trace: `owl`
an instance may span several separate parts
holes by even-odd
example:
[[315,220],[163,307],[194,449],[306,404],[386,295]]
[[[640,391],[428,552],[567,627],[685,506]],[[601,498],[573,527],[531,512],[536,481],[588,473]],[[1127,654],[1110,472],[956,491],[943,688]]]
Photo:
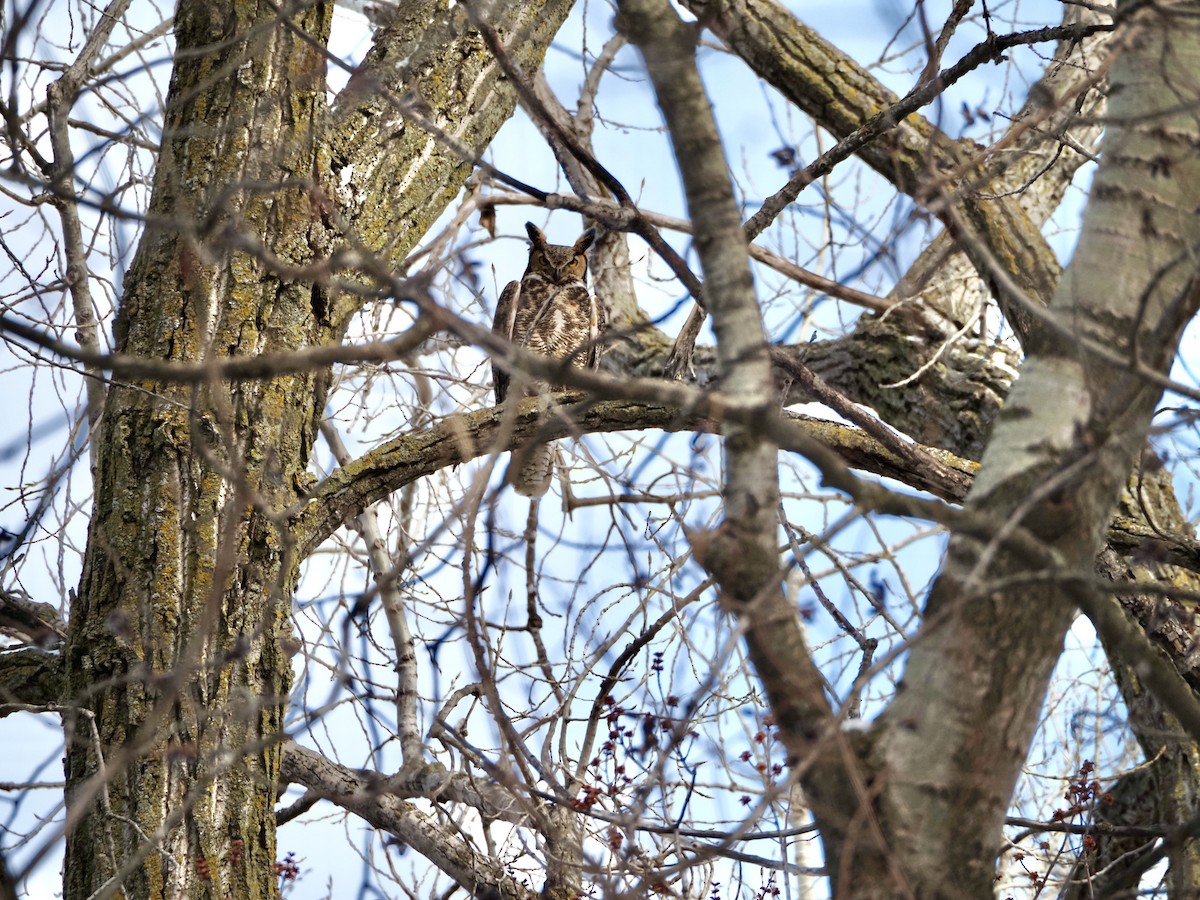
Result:
[[[586,230],[573,245],[552,245],[535,225],[527,222],[526,230],[531,242],[527,267],[521,280],[510,282],[503,291],[498,302],[492,332],[534,353],[557,359],[570,359],[571,366],[593,368],[599,364],[600,348],[597,338],[607,322],[604,308],[586,287],[587,252],[595,237],[593,229]],[[507,478],[518,492],[528,497],[539,497],[546,493],[551,480],[554,452],[552,444],[527,449],[524,463],[511,465]],[[494,386],[497,404],[503,403],[508,395],[511,375],[493,364]],[[529,381],[523,385],[522,396],[543,396],[555,386],[543,382]]]

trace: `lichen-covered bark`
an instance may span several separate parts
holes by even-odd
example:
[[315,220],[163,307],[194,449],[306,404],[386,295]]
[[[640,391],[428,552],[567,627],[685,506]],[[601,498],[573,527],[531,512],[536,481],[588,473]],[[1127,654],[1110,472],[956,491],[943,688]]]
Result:
[[15,649],[0,654],[0,718],[27,706],[44,706],[60,702],[63,696],[62,668],[57,654],[34,648]]
[[[66,896],[276,897],[274,811],[283,712],[290,681],[290,599],[299,561],[285,517],[308,488],[307,463],[323,408],[328,369],[242,382],[211,381],[195,387],[148,378],[112,385],[104,410],[105,440],[97,456],[95,506],[78,598],[73,606],[66,655],[66,696],[83,707],[70,721],[67,760],[68,835],[65,882]],[[412,138],[375,149],[368,181],[346,194],[351,175],[330,165],[353,156],[325,110],[325,55],[331,5],[307,5],[284,21],[275,3],[219,5],[184,0],[176,14],[176,57],[146,233],[128,275],[115,330],[118,352],[159,360],[187,362],[300,350],[340,339],[357,302],[296,276],[297,267],[323,261],[341,239],[334,226],[345,220],[375,248],[410,248],[470,173],[459,154],[478,155],[514,106],[514,96],[477,51],[478,40],[443,3],[425,4],[422,23],[441,38],[431,45],[425,28],[412,23],[406,59],[379,102],[419,93],[437,121],[455,122],[461,145],[454,151],[395,117],[389,127]],[[495,12],[508,25],[538,18],[535,36],[521,35],[519,55],[534,69],[570,4],[512,4]],[[367,213],[391,205],[403,216],[373,220]],[[352,108],[358,84],[339,108]]]
[[[1200,800],[1200,752],[1194,739],[1143,683],[1140,662],[1106,645],[1109,661],[1129,715],[1129,725],[1143,751],[1147,765],[1121,777],[1108,792],[1114,802],[1097,806],[1096,819],[1105,824],[1153,827],[1162,823],[1181,823],[1193,820]],[[1170,661],[1193,691],[1200,689],[1193,605],[1161,594],[1125,594],[1114,600]],[[1194,541],[1194,533],[1178,502],[1170,475],[1158,459],[1147,453],[1140,468],[1132,476],[1112,521],[1120,527],[1154,530]],[[1118,896],[1121,889],[1132,895],[1146,869],[1143,856],[1153,842],[1145,838],[1113,836],[1100,831],[1095,851],[1083,854],[1074,870],[1068,898],[1078,900],[1094,896]],[[1099,555],[1098,570],[1113,581],[1167,585],[1193,593],[1200,592],[1200,573],[1166,563],[1158,553],[1147,553],[1145,544],[1121,554],[1110,539],[1109,548]],[[1200,843],[1193,840],[1171,843],[1165,848],[1169,866],[1167,880],[1171,898],[1187,898],[1200,894]]]
[[[277,740],[290,681],[290,661],[284,649],[295,566],[286,561],[289,540],[276,515],[298,496],[323,399],[319,376],[310,372],[244,383],[213,382],[194,388],[151,380],[113,385],[104,410],[106,439],[97,458],[95,503],[87,555],[66,652],[68,693],[91,711],[71,721],[67,761],[69,820],[65,883],[68,897],[117,886],[128,897],[232,896],[254,898],[276,895],[272,786],[278,777]],[[131,269],[115,330],[118,351],[156,359],[187,361],[304,348],[329,339],[318,290],[274,275],[261,260],[226,243],[231,234],[252,234],[285,263],[302,266],[321,254],[331,238],[310,200],[324,179],[316,151],[324,114],[325,61],[319,50],[278,19],[274,4],[240,3],[222,13],[209,3],[181,4],[176,21],[177,62],[173,74],[148,228]],[[320,45],[328,34],[330,6],[313,6],[289,21]]]

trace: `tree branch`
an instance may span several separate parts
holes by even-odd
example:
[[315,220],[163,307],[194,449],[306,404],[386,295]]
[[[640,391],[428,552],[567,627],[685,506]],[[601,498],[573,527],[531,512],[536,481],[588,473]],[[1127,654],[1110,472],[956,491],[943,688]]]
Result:
[[[462,800],[459,793],[444,794],[454,779],[439,780],[438,767],[425,767],[434,775],[434,781],[411,792],[376,773],[336,765],[318,753],[291,742],[283,749],[280,772],[281,782],[299,784],[405,842],[460,885],[473,897],[492,897],[504,900],[536,900],[538,893],[525,887],[507,873],[500,862],[489,855],[476,852],[454,831],[441,825],[435,818],[423,814],[405,800],[404,796]],[[479,803],[492,816],[504,810]]]
[[[864,70],[772,0],[690,0],[685,4],[761,76],[838,138],[840,143],[791,179],[746,225],[752,237],[764,228],[805,186],[855,153],[901,190],[927,203],[947,191],[948,185],[971,180],[971,161],[984,162],[985,154],[970,142],[954,142],[925,120],[911,114],[941,92],[948,83],[999,50],[1000,45],[1069,37],[1076,40],[1113,27],[1113,23],[1073,23],[1027,35],[1014,35],[981,44],[959,62],[898,100]],[[1047,303],[1057,283],[1061,269],[1037,226],[1013,197],[982,203],[974,196],[955,189],[942,198],[957,211],[957,221],[967,224],[997,259],[1001,259],[1026,294]],[[1023,338],[1032,326],[1021,310],[1008,304],[1004,292],[993,290],[1014,327]],[[957,177],[951,182],[941,176],[950,171]]]
[[0,718],[31,707],[52,708],[61,702],[65,685],[62,661],[58,654],[33,648],[0,651]]

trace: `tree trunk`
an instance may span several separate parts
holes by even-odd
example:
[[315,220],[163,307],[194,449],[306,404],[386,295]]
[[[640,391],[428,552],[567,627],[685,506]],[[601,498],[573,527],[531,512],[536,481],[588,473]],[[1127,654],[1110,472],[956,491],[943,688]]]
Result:
[[[277,897],[274,805],[291,672],[290,599],[301,559],[285,523],[311,483],[306,469],[325,401],[329,370],[286,372],[252,381],[182,380],[165,375],[111,386],[104,410],[95,473],[95,505],[80,588],[72,609],[66,657],[66,696],[79,703],[68,724],[66,897]],[[337,241],[329,211],[370,216],[356,235],[395,264],[410,249],[470,175],[473,161],[514,109],[515,96],[477,34],[437,0],[407,7],[408,17],[383,30],[332,124],[326,108],[325,56],[332,6],[319,4],[283,18],[274,3],[240,2],[228,8],[184,0],[176,14],[177,51],[147,227],[127,281],[114,333],[118,352],[167,363],[188,363],[298,350],[338,341],[361,300],[331,292],[320,267]],[[524,72],[535,71],[571,4],[555,2],[498,4],[489,11]],[[436,127],[452,122],[451,143]],[[397,110],[419,110],[416,124]],[[391,61],[399,46],[408,65]]]
[[[992,522],[989,540],[957,533],[927,605],[922,636],[914,644],[903,682],[878,735],[886,768],[880,812],[918,897],[991,898],[994,854],[1007,805],[1038,720],[1049,677],[1076,603],[1088,600],[1059,579],[1091,572],[1112,512],[1143,447],[1162,387],[1135,370],[1139,367],[1162,372],[1173,360],[1180,334],[1200,301],[1192,260],[1200,235],[1193,211],[1200,205],[1200,166],[1193,150],[1198,131],[1194,118],[1174,112],[1175,86],[1198,84],[1200,67],[1195,21],[1158,8],[1129,21],[1130,40],[1111,74],[1110,124],[1077,250],[1046,318],[1039,321],[1027,346],[1029,353],[993,433],[965,510]],[[852,879],[845,896],[876,897],[879,887]]]
[[[153,379],[112,386],[105,406],[96,472],[96,498],[81,589],[72,610],[67,691],[86,706],[70,725],[67,759],[69,818],[66,896],[82,897],[119,888],[129,897],[275,897],[274,788],[291,668],[285,642],[296,566],[278,515],[299,499],[325,393],[325,375],[303,372],[256,381],[185,384]],[[312,6],[282,22],[273,3],[240,3],[224,13],[210,3],[181,4],[176,21],[177,55],[148,227],[130,272],[115,331],[118,351],[151,359],[188,362],[310,347],[334,339],[323,290],[279,276],[251,252],[231,248],[230,236],[252,234],[286,265],[310,264],[330,243],[314,199],[325,177],[317,152],[325,108],[325,58],[331,6]]]

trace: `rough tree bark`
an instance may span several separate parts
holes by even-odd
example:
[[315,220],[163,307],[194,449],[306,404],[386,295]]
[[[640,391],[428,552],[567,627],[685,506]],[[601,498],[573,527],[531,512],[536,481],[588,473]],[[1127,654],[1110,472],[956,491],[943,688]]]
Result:
[[[301,493],[324,391],[316,372],[247,383],[212,381],[192,388],[149,379],[111,386],[103,414],[104,439],[97,455],[95,504],[83,577],[71,615],[66,658],[68,694],[84,704],[70,724],[66,766],[69,817],[65,872],[66,895],[194,896],[214,879],[220,890],[251,899],[275,895],[273,809],[264,788],[278,779],[278,744],[290,681],[288,601],[296,572],[279,516]],[[324,114],[325,61],[319,48],[328,35],[330,7],[316,6],[281,22],[272,4],[240,4],[227,16],[201,3],[180,5],[175,28],[178,49],[147,230],[129,274],[115,329],[117,350],[151,359],[191,361],[318,345],[333,338],[324,291],[279,276],[252,253],[231,251],[228,238],[249,231],[289,265],[305,265],[327,252],[331,236],[312,201],[325,177],[317,157]]]
[[[274,798],[290,676],[290,596],[299,564],[286,518],[309,490],[308,459],[324,403],[328,371],[316,369],[250,381],[209,380],[193,387],[152,377],[112,384],[104,407],[93,516],[80,591],[72,609],[66,656],[66,695],[81,705],[68,724],[66,894],[73,897],[276,896]],[[128,276],[115,330],[118,351],[151,360],[193,362],[315,347],[339,340],[360,299],[333,286],[332,255],[341,239],[334,222],[352,221],[352,237],[394,261],[402,259],[457,190],[516,101],[478,37],[439,2],[412,4],[394,28],[381,30],[375,50],[344,95],[336,119],[325,109],[325,54],[332,6],[320,4],[283,14],[275,3],[242,2],[222,11],[207,2],[182,2],[176,14],[176,56],[147,230]],[[518,63],[531,75],[570,4],[552,3],[498,5],[493,22],[503,35],[521,33]]]

